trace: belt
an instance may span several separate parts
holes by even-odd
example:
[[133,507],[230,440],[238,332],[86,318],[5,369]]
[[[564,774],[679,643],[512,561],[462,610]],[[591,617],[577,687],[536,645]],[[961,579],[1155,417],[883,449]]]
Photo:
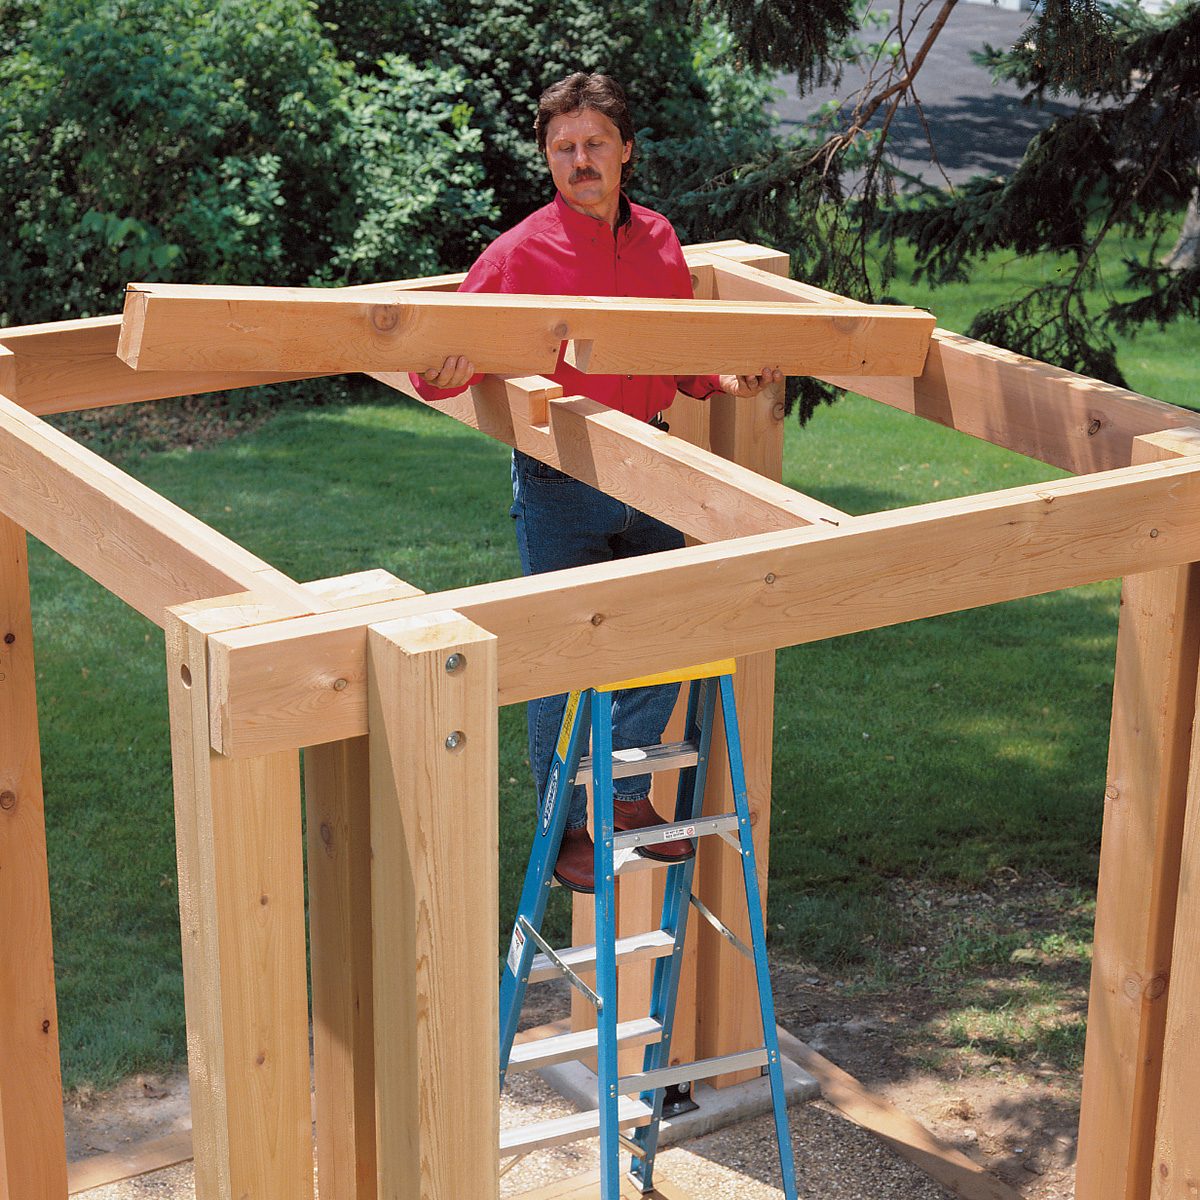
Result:
[[662,411],[660,411],[648,419],[648,424],[665,432],[669,431],[669,425],[666,420]]

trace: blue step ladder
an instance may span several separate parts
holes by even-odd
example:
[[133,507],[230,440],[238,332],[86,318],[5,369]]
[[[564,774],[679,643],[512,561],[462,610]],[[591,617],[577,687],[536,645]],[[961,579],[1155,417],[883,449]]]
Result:
[[[741,746],[733,694],[733,659],[691,668],[570,693],[568,698],[500,986],[500,1088],[508,1074],[597,1053],[599,1109],[500,1133],[500,1158],[516,1158],[534,1150],[599,1135],[601,1154],[600,1200],[620,1200],[620,1150],[631,1153],[629,1176],[640,1191],[650,1193],[666,1087],[760,1066],[769,1077],[785,1200],[797,1196]],[[755,965],[763,1039],[760,1048],[670,1067],[670,1049],[688,915],[691,905]],[[595,866],[595,944],[556,951],[540,934],[574,785],[593,783]],[[748,946],[691,892],[695,858],[670,865],[636,855],[639,848],[682,838],[698,838],[717,834],[736,848],[741,860],[752,945]],[[684,741],[614,754],[612,747],[612,697],[618,690],[674,682],[690,682]],[[562,975],[597,1009],[597,1029],[513,1045],[527,985]],[[623,833],[614,830],[613,778],[678,768],[675,822]],[[615,877],[636,861],[641,867],[662,867],[667,871],[660,928],[617,940],[615,933]],[[734,793],[734,812],[708,817],[701,815],[718,695]],[[621,961],[656,959],[649,1017],[617,1022],[617,966]],[[644,1044],[643,1071],[626,1077],[618,1073],[618,1049]],[[594,991],[580,976],[595,972]],[[593,755],[584,757],[589,728]]]

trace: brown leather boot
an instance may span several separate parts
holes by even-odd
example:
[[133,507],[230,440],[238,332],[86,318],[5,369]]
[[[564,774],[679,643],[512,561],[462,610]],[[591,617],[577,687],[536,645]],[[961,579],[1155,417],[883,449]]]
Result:
[[[614,798],[614,826],[619,833],[661,825],[665,823],[655,810],[647,797],[632,802]],[[691,839],[677,839],[649,846],[638,847],[637,852],[640,856],[668,863],[677,863],[692,858],[696,850]]]
[[572,891],[589,894],[594,893],[594,850],[592,838],[585,826],[575,829],[565,828],[558,857],[553,874],[560,884]]

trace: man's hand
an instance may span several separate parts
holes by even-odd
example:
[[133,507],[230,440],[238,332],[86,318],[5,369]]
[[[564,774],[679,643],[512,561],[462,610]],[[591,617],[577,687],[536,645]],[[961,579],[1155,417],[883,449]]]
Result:
[[440,370],[432,368],[424,372],[422,378],[433,386],[444,389],[459,388],[465,385],[475,373],[473,365],[469,359],[464,356],[451,356],[447,357]]
[[784,378],[782,372],[777,368],[765,367],[759,375],[722,375],[718,377],[722,391],[731,396],[738,397],[753,397],[766,386],[779,382]]

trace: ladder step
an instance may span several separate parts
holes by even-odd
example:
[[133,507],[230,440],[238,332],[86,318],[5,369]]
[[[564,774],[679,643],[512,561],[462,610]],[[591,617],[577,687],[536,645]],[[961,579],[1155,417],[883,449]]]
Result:
[[[515,1044],[510,1053],[508,1073],[533,1069],[577,1058],[598,1048],[598,1031],[594,1028]],[[661,1041],[662,1025],[650,1016],[617,1024],[617,1042],[619,1049]]]
[[686,1081],[692,1081],[766,1065],[768,1061],[768,1053],[765,1047],[755,1050],[736,1053],[622,1077],[619,1081],[618,1090],[623,1094],[637,1093],[668,1087]]
[[[695,742],[683,741],[655,746],[614,751],[612,775],[614,779],[697,765],[698,759],[698,748]],[[581,785],[592,782],[592,755],[581,758],[576,775],[576,784]]]
[[[600,1128],[600,1111],[596,1109],[522,1127],[502,1130],[500,1134],[500,1153],[502,1157],[527,1153],[536,1150],[563,1144],[597,1135]],[[626,1097],[618,1100],[618,1124],[622,1131],[650,1124],[653,1114],[652,1109],[642,1101]]]
[[736,812],[710,817],[703,817],[691,822],[663,824],[614,834],[614,856],[641,846],[650,846],[679,839],[700,837],[736,831],[738,820]]
[[[615,943],[616,958],[619,965],[626,962],[663,957],[672,954],[674,950],[674,938],[661,928],[618,939]],[[588,945],[568,948],[560,952],[559,957],[576,972],[583,973],[594,970],[596,961],[596,945]],[[532,961],[528,982],[533,983],[561,977],[560,972],[545,954],[536,954]]]

